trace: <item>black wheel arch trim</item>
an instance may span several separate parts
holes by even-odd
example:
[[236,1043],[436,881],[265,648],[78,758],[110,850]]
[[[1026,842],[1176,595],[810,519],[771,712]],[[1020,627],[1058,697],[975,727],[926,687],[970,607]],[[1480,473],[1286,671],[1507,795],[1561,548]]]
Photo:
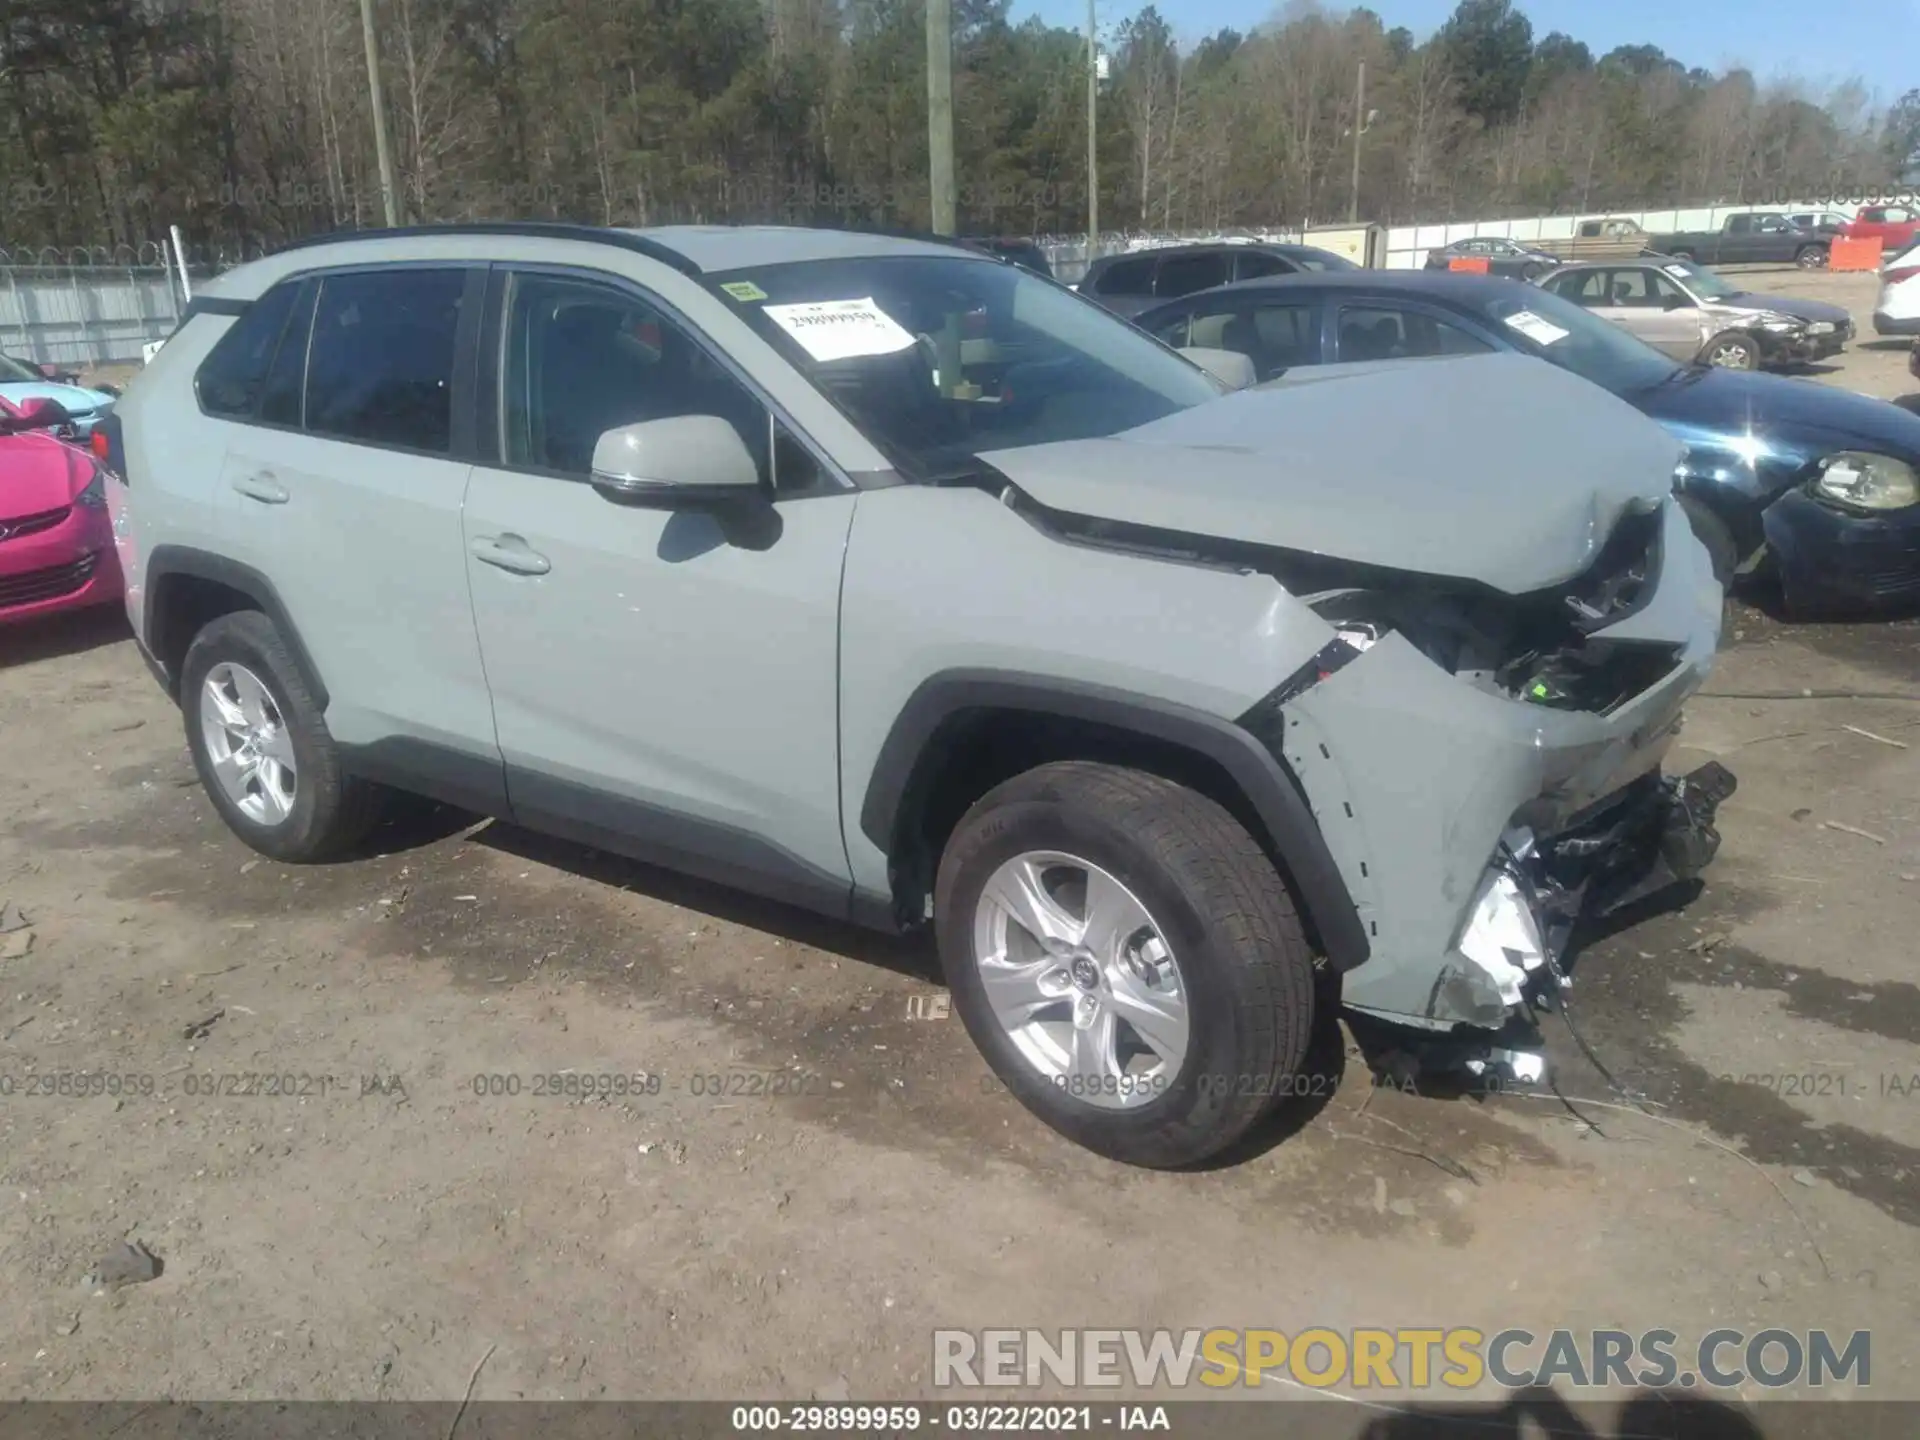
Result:
[[[166,579],[177,576],[200,579],[220,584],[247,596],[272,620],[284,640],[316,705],[323,713],[329,702],[328,690],[292,618],[271,581],[259,571],[215,553],[184,546],[162,544],[153,549],[144,568],[145,595],[141,638],[145,646],[151,646],[157,630]],[[177,700],[181,676],[165,665],[169,693]]]
[[1371,943],[1346,883],[1294,778],[1254,735],[1233,721],[1188,706],[1086,683],[1000,671],[971,669],[942,672],[924,681],[906,702],[882,745],[869,779],[859,816],[861,832],[891,859],[922,760],[944,724],[968,710],[1019,711],[1094,723],[1186,749],[1218,765],[1241,792],[1267,830],[1266,837],[1284,864],[1331,964],[1343,973],[1365,963]]

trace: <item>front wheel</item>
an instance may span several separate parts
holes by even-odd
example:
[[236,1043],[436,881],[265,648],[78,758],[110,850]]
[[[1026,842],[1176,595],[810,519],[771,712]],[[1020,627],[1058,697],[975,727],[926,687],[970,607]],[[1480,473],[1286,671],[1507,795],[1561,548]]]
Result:
[[1794,259],[1797,266],[1804,269],[1817,269],[1826,268],[1829,262],[1829,251],[1824,247],[1811,245],[1800,248],[1796,253]]
[[1719,368],[1750,371],[1759,368],[1760,350],[1758,344],[1751,336],[1737,332],[1728,332],[1713,339],[1701,353],[1706,364]]
[[1280,1095],[1290,1094],[1308,1045],[1314,1006],[1313,959],[1291,898],[1271,860],[1242,825],[1218,803],[1156,775],[1105,765],[1068,761],[1039,767],[993,789],[961,819],[942,855],[935,891],[935,932],[956,1008],[995,1075],[1040,1119],[1086,1148],[1127,1163],[1166,1169],[1205,1160],[1238,1141]]

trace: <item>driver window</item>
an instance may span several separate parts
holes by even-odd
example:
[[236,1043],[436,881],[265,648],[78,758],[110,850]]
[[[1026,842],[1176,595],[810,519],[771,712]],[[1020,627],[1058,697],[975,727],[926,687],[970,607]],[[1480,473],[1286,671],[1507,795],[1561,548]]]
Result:
[[1692,307],[1693,301],[1667,277],[1654,271],[1650,276],[1653,288],[1653,303],[1663,308],[1675,308]]
[[756,460],[764,481],[772,483],[777,454],[781,493],[808,488],[821,477],[809,451],[776,428],[769,409],[674,321],[624,290],[586,281],[537,275],[516,275],[512,281],[502,342],[500,416],[504,464],[588,479],[595,445],[603,432],[638,422],[694,415],[715,415],[731,424]]

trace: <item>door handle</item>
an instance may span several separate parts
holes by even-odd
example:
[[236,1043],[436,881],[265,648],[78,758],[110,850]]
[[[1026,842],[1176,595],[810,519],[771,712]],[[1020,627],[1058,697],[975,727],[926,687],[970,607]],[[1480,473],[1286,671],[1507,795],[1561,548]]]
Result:
[[522,538],[516,535],[476,538],[470,545],[471,553],[481,562],[511,573],[531,576],[546,575],[552,567],[548,558],[531,549]]
[[241,495],[265,504],[279,505],[287,503],[290,498],[289,492],[268,472],[262,471],[233,481],[232,488]]

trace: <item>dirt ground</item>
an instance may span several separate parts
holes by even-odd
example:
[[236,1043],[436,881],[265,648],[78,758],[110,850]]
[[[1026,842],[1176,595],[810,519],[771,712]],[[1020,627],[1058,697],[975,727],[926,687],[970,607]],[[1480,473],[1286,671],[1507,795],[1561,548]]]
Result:
[[[1071,1148],[1001,1094],[950,1017],[927,953],[448,812],[384,835],[370,859],[314,869],[264,862],[232,839],[198,789],[173,711],[113,616],[0,635],[0,897],[30,921],[0,944],[0,1398],[459,1398],[472,1376],[477,1399],[902,1397],[929,1394],[935,1327],[1432,1325],[1669,1328],[1690,1339],[1718,1326],[1874,1331],[1876,1396],[1920,1399],[1920,1375],[1904,1364],[1920,1326],[1920,708],[1910,701],[1729,698],[1805,688],[1920,695],[1920,621],[1792,628],[1737,605],[1710,693],[1692,704],[1681,767],[1720,758],[1743,782],[1720,816],[1725,845],[1704,895],[1596,942],[1578,958],[1571,1016],[1608,1071],[1662,1119],[1631,1109],[1556,1023],[1552,1057],[1566,1095],[1442,1100],[1375,1088],[1334,1032],[1319,1063],[1342,1079],[1331,1097],[1284,1111],[1251,1153],[1197,1175],[1128,1171]],[[1908,396],[1903,351],[1868,341],[1809,380]],[[163,1260],[158,1278],[105,1295],[85,1281],[97,1258],[125,1238]],[[1870,278],[1792,274],[1758,280],[1871,310]],[[568,1098],[566,1078],[645,1073],[659,1094]],[[113,1076],[122,1094],[64,1095],[46,1076]],[[222,1077],[264,1077],[247,1093],[204,1094]]]

